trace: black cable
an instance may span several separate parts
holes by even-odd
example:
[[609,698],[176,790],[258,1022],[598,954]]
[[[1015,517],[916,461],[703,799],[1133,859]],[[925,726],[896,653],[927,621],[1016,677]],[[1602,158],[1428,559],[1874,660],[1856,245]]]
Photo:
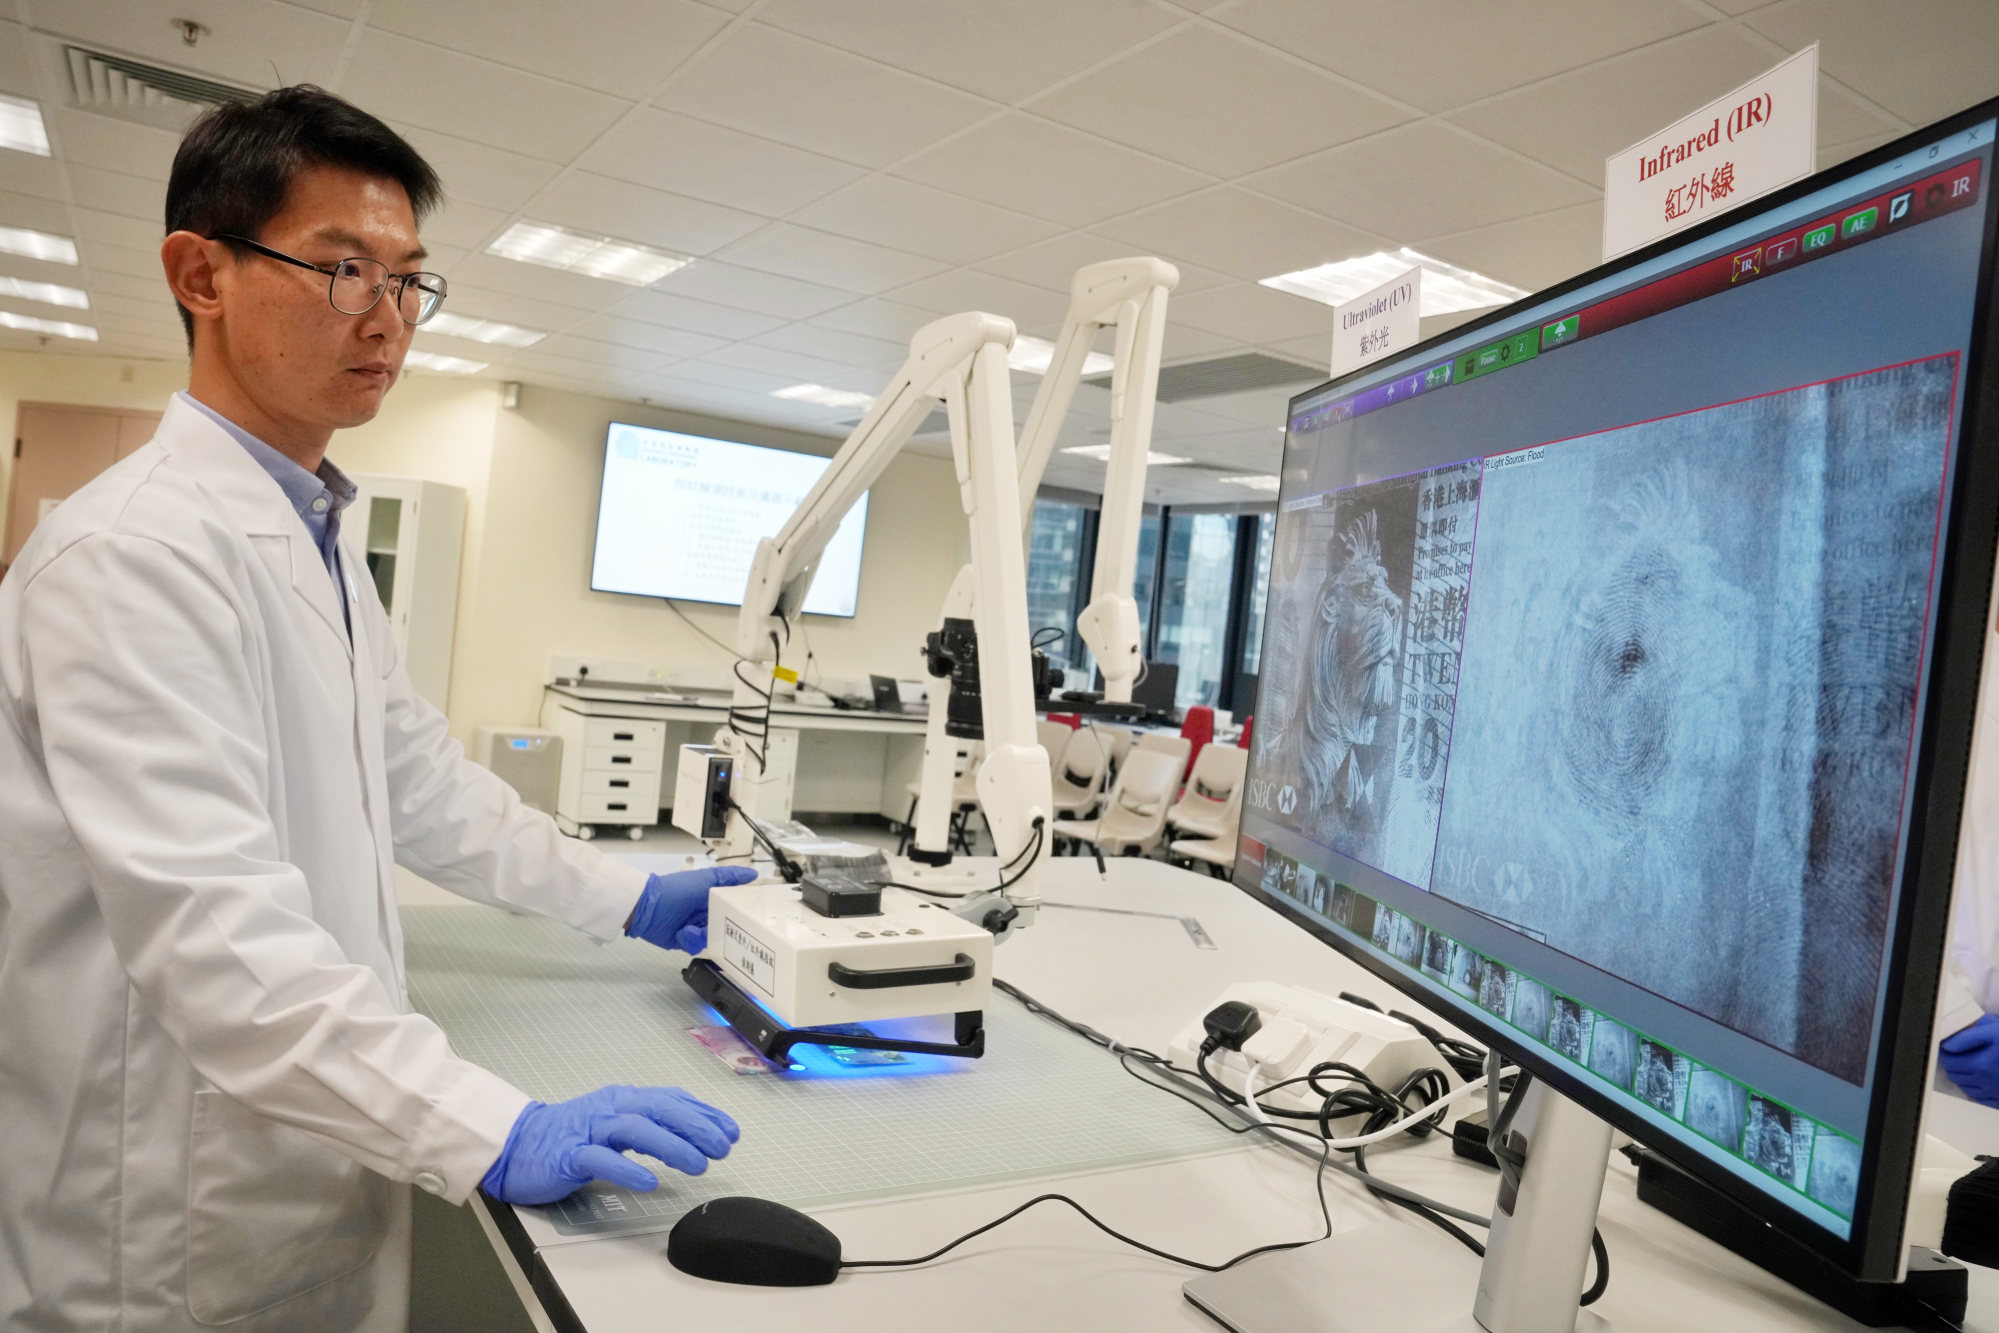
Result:
[[754,839],[766,848],[778,868],[781,875],[788,883],[797,883],[803,876],[804,870],[788,853],[784,851],[732,796],[725,794],[724,799],[729,808],[739,815],[750,830]]
[[734,648],[718,639],[695,623],[672,598],[662,598],[663,603],[685,624],[698,635],[726,653],[732,661],[737,659],[737,654]]
[[1606,1292],[1609,1282],[1609,1259],[1606,1245],[1599,1230],[1593,1228],[1591,1241],[1596,1267],[1596,1277],[1592,1284],[1579,1299],[1579,1305],[1586,1307],[1595,1303]]

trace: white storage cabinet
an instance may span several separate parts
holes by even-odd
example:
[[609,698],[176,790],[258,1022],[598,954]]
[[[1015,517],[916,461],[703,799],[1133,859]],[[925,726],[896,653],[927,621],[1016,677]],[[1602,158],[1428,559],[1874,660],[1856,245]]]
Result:
[[371,474],[354,474],[358,497],[343,516],[341,535],[352,574],[371,576],[386,611],[402,661],[417,693],[442,711],[447,704],[467,494],[460,488],[417,478]]
[[634,841],[658,821],[666,730],[666,722],[599,716],[586,716],[549,701],[543,706],[542,727],[562,737],[561,771],[555,815],[562,832],[584,839],[592,838],[600,827],[623,827]]

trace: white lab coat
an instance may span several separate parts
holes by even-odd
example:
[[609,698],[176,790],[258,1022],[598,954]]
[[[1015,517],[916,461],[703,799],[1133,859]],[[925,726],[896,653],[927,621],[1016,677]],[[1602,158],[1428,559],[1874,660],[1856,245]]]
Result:
[[407,1314],[409,1181],[460,1202],[477,1186],[527,1099],[502,1079],[454,1056],[438,1027],[408,1011],[391,860],[467,896],[559,917],[602,939],[619,933],[646,876],[561,835],[448,739],[444,717],[412,692],[369,581],[348,579],[352,642],[320,553],[274,481],[217,425],[175,400],[152,441],[85,487],[45,519],[0,587],[0,1328],[400,1330]]
[[[1981,1011],[1999,1015],[1999,637],[1988,624],[1980,692],[1963,812],[1953,897],[1950,952],[1951,964]],[[1940,1027],[1940,1036],[1956,1030],[1957,1026]]]

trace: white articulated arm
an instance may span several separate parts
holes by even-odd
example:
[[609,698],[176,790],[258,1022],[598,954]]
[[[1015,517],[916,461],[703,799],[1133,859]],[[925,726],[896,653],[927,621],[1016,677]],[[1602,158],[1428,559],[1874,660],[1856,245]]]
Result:
[[1020,492],[1026,519],[1097,333],[1110,324],[1117,328],[1111,386],[1111,449],[1100,519],[1091,600],[1078,619],[1078,630],[1103,672],[1107,699],[1127,703],[1142,663],[1138,612],[1132,595],[1147,457],[1152,433],[1168,293],[1178,284],[1178,270],[1157,258],[1132,258],[1091,265],[1079,270],[1072,283],[1071,307],[1022,435],[1019,457]]

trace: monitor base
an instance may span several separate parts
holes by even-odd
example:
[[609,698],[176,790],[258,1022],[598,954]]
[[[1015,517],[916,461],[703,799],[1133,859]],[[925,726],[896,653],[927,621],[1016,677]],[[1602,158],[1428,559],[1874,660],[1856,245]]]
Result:
[[[1415,1333],[1486,1333],[1472,1312],[1482,1266],[1479,1258],[1453,1240],[1425,1226],[1388,1221],[1300,1248],[1259,1257],[1225,1273],[1201,1275],[1182,1286],[1187,1299],[1233,1333]],[[1609,1333],[1610,1323],[1584,1309],[1574,1322],[1577,1333]]]

